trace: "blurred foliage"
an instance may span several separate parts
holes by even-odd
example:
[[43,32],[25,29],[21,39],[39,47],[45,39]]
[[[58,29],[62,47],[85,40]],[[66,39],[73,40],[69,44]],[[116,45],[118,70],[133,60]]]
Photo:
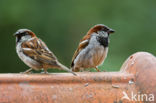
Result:
[[100,68],[108,71],[115,71],[119,70],[123,62],[132,54],[139,51],[146,51],[155,54],[156,49],[155,42],[156,36],[155,32],[156,22],[156,0],[93,0],[61,0],[63,1],[55,0],[2,0],[0,2],[0,33],[1,37],[0,44],[1,49],[0,54],[0,73],[13,73],[23,71],[29,68],[19,59],[16,53],[15,48],[15,37],[11,36],[17,30],[21,28],[27,28],[31,30],[36,33],[38,37],[45,41],[48,46],[54,53],[58,58],[60,62],[68,66],[70,65],[72,56],[74,52],[78,45],[79,41],[86,33],[89,29],[96,24],[104,24],[116,30],[116,33],[111,35],[110,39],[109,52],[106,60],[103,66],[100,66]]

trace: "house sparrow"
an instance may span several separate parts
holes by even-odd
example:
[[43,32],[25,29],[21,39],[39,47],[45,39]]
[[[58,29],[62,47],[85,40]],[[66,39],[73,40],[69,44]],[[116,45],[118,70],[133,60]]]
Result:
[[44,73],[47,73],[47,69],[50,68],[59,68],[59,69],[67,71],[72,73],[72,74],[76,75],[76,74],[66,67],[59,62],[56,57],[48,48],[45,43],[34,34],[31,30],[25,29],[19,29],[14,35],[16,38],[16,51],[19,57],[24,63],[30,67],[31,68],[24,72],[25,73],[29,73],[32,69],[37,70],[44,69]]
[[104,61],[107,55],[108,50],[109,38],[109,34],[114,33],[115,31],[106,26],[102,24],[98,24],[96,25],[90,29],[80,42],[78,47],[74,54],[73,58],[72,59],[72,63],[71,65],[72,71],[78,72],[79,71],[83,71],[84,68],[94,68],[98,71],[101,71],[98,68],[99,65],[103,64]]

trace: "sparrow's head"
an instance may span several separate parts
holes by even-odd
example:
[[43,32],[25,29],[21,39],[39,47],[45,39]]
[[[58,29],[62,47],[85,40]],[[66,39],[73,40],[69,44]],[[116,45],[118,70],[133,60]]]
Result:
[[21,29],[17,30],[14,34],[14,35],[16,38],[16,42],[25,41],[31,38],[36,36],[31,30],[27,29]]
[[102,24],[98,24],[96,25],[89,30],[87,34],[87,37],[93,37],[93,39],[96,35],[96,39],[100,44],[101,45],[105,46],[103,47],[108,47],[109,41],[109,34],[116,32],[115,31],[108,27]]
[[89,30],[88,33],[89,34],[96,33],[100,35],[104,35],[102,36],[107,37],[109,36],[109,34],[116,32],[114,30],[110,28],[105,25],[101,24],[98,24],[96,25]]

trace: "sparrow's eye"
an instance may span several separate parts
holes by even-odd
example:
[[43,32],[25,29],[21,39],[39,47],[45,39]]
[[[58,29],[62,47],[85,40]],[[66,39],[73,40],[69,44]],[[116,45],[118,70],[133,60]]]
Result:
[[29,35],[26,33],[28,32],[25,32],[21,33],[21,36]]
[[104,32],[108,31],[108,28],[104,27],[103,26],[102,31],[106,31]]

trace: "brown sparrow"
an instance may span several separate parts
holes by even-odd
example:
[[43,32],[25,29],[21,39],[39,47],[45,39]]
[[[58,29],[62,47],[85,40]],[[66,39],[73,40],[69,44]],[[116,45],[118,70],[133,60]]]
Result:
[[47,73],[47,69],[50,68],[58,68],[62,70],[64,70],[70,72],[75,75],[77,75],[76,74],[66,67],[59,62],[54,54],[50,51],[46,45],[41,39],[37,38],[35,34],[30,30],[26,29],[20,29],[13,35],[16,36],[16,50],[19,57],[24,63],[30,67],[31,68],[26,71],[23,73],[28,73],[33,69],[35,70],[44,69],[44,72]]
[[77,71],[81,71],[85,68],[94,68],[98,71],[99,71],[98,66],[102,64],[103,64],[104,61],[107,55],[108,49],[109,39],[109,35],[110,33],[114,33],[114,30],[110,29],[110,28],[102,24],[98,24],[96,25],[90,29],[80,42],[78,47],[74,54],[73,58],[72,59],[72,63],[71,65],[72,71],[79,72]]

